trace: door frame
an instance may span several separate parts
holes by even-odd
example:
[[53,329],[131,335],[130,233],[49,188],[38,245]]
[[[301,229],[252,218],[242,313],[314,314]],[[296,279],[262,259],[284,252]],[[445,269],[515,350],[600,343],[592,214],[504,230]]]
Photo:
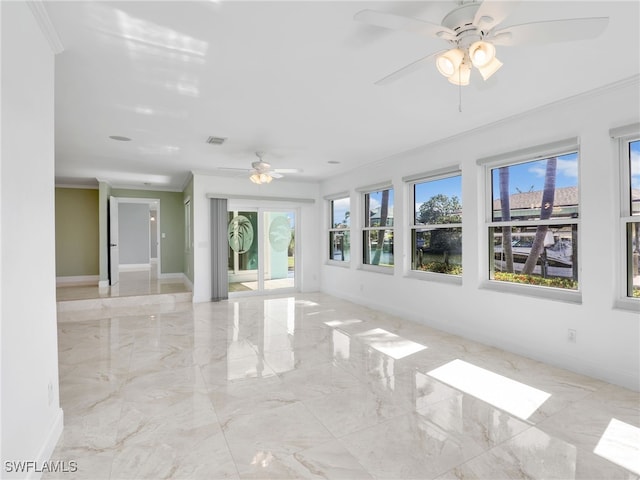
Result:
[[[248,201],[238,200],[228,200],[227,212],[238,212],[242,211],[257,212],[258,222],[258,230],[255,237],[258,242],[258,264],[257,277],[258,287],[256,290],[233,292],[229,292],[229,297],[237,297],[244,296],[286,293],[298,292],[300,283],[300,260],[301,256],[300,231],[300,214],[301,208],[297,205],[257,206]],[[265,268],[264,266],[265,250],[264,244],[265,234],[268,238],[268,226],[264,225],[264,212],[293,212],[295,216],[294,234],[295,238],[294,257],[294,286],[290,287],[268,290],[264,288],[264,280]],[[227,244],[226,249],[230,248]]]
[[[146,198],[120,197],[110,196],[109,219],[110,223],[109,232],[109,274],[109,281],[111,286],[117,283],[119,275],[119,264],[114,266],[111,261],[112,257],[111,252],[112,248],[119,250],[119,245],[113,247],[110,245],[113,243],[111,237],[114,218],[117,226],[118,218],[118,208],[113,209],[112,204],[115,199],[115,207],[121,204],[147,204],[150,212],[153,205],[157,217],[154,223],[156,224],[157,252],[157,266],[158,278],[162,277],[161,276],[161,204],[160,199],[156,198]],[[150,232],[151,222],[150,217],[147,217],[147,228]],[[151,250],[149,250],[149,265],[151,262]],[[116,282],[112,282],[112,278],[115,272]],[[118,237],[116,244],[120,241]]]

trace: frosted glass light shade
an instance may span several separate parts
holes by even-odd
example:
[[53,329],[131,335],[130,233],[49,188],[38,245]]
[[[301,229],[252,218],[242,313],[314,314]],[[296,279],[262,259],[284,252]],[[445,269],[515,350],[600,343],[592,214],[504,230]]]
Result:
[[460,66],[464,58],[464,51],[458,48],[454,48],[440,55],[436,59],[436,65],[438,70],[442,75],[446,77],[450,77]]
[[492,61],[488,64],[482,67],[477,67],[484,80],[486,80],[492,76],[492,75],[504,64],[495,57],[494,57]]
[[449,82],[455,85],[465,86],[469,85],[471,71],[471,67],[467,64],[461,64],[459,68],[451,75],[448,78]]
[[475,67],[479,69],[486,66],[492,62],[495,57],[495,47],[490,43],[483,41],[478,41],[469,46],[469,55],[472,63]]
[[250,176],[250,179],[253,183],[260,184],[270,183],[273,179],[272,176],[267,173],[255,173]]

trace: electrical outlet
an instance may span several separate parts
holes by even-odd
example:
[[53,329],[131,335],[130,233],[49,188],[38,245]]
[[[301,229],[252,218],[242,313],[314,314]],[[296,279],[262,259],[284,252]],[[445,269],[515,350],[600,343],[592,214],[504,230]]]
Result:
[[575,329],[568,329],[568,334],[567,338],[570,343],[576,343],[576,336],[577,334]]

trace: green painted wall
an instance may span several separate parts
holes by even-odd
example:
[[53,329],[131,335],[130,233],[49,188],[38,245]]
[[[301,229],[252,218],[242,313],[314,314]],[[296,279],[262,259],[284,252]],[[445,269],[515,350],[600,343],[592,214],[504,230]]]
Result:
[[161,258],[161,273],[184,273],[184,253],[185,245],[183,192],[174,192],[120,189],[112,188],[111,195],[116,197],[133,198],[147,198],[160,200],[160,223],[161,235],[163,232],[166,238],[160,238]]
[[[185,228],[189,227],[189,233],[185,232],[185,237],[190,240],[189,244],[185,243],[184,258],[185,274],[191,282],[193,282],[194,276],[194,260],[193,249],[194,245],[193,240],[193,184],[193,176],[192,176],[183,193],[183,204],[186,205],[190,201],[190,206],[188,210],[190,213],[190,218],[187,226],[185,223]],[[187,210],[185,205],[185,211]]]
[[99,264],[100,252],[98,212],[99,197],[97,189],[55,188],[56,277],[99,275]]

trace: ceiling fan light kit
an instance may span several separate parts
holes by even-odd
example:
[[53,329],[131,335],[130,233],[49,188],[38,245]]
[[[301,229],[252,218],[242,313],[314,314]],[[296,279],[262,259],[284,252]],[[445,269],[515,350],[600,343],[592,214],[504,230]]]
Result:
[[579,18],[534,22],[497,28],[519,4],[518,0],[505,1],[501,0],[460,0],[458,5],[444,17],[440,25],[419,19],[370,10],[363,10],[355,14],[355,19],[374,26],[420,34],[427,37],[438,38],[447,41],[450,46],[449,50],[432,53],[390,74],[375,83],[379,85],[387,84],[400,78],[435,60],[437,70],[451,82],[456,85],[469,85],[472,66],[476,68],[485,81],[502,67],[503,63],[496,58],[496,45],[508,46],[540,44],[596,38],[604,30],[608,23],[608,17]]
[[250,176],[250,180],[254,183],[259,184],[267,184],[271,182],[273,178],[272,176],[267,173],[263,173],[255,172]]

